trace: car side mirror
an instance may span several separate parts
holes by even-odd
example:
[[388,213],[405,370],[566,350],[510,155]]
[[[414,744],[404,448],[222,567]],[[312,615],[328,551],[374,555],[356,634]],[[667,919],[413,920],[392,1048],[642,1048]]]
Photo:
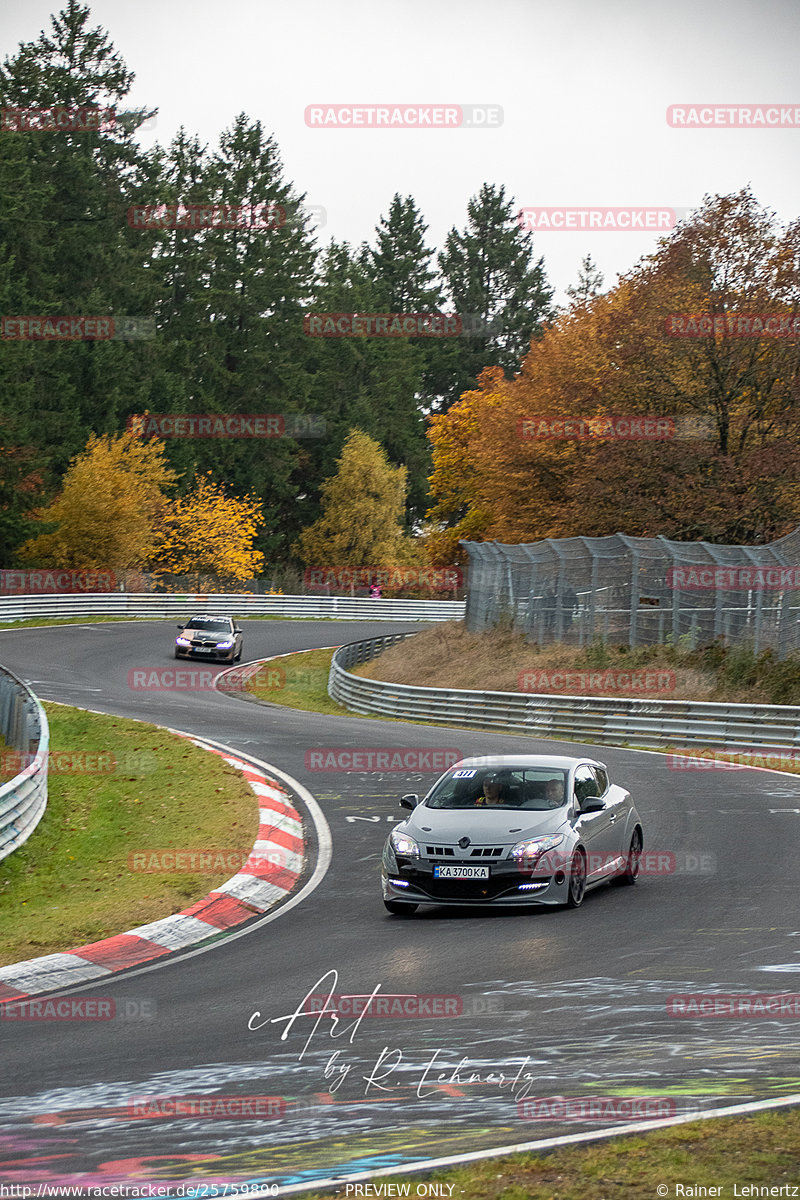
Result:
[[595,796],[589,796],[580,804],[581,813],[590,813],[602,811],[605,805],[601,797]]
[[241,633],[242,631],[241,627],[237,626],[234,626],[234,633]]
[[400,806],[413,811],[419,802],[419,796],[415,793],[404,794],[400,799]]
[[182,624],[178,624],[177,627],[180,630],[182,630],[186,627]]

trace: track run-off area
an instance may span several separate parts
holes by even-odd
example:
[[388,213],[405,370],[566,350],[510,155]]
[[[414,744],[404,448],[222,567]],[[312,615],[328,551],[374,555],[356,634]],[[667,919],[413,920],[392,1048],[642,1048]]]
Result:
[[[662,754],[300,711],[245,701],[212,688],[155,690],[134,686],[137,671],[196,666],[172,660],[174,621],[136,621],[7,630],[0,633],[0,661],[28,683],[39,698],[163,725],[219,744],[281,778],[303,818],[307,865],[288,901],[213,941],[68,992],[115,1000],[115,1020],[0,1020],[0,1180],[24,1185],[187,1184],[215,1187],[272,1184],[284,1189],[600,1128],[648,1117],[685,1116],[800,1093],[800,1020],[791,1012],[754,1008],[761,1016],[715,1014],[685,997],[786,995],[800,978],[796,882],[800,824],[800,777],[753,769],[683,770]],[[645,873],[635,888],[598,888],[577,911],[422,908],[413,919],[391,918],[380,901],[379,856],[405,791],[425,792],[441,771],[314,770],[320,749],[417,751],[435,762],[434,752],[589,754],[608,764],[612,780],[629,788],[644,822],[645,846],[673,868]],[[245,661],[424,627],[413,623],[243,620]],[[317,1018],[312,1007],[327,995],[368,998],[374,992],[381,1001],[363,1017]]]

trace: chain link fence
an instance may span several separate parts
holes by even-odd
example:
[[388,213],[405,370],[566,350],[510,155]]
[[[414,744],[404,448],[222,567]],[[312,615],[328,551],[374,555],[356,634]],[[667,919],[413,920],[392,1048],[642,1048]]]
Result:
[[555,641],[584,646],[599,640],[632,646],[669,642],[692,646],[722,639],[728,644],[745,643],[758,652],[769,647],[782,659],[800,646],[800,527],[784,537],[763,546],[725,546],[704,542],[689,543],[619,534],[602,538],[575,537],[512,545],[489,542],[461,542],[470,556],[465,623],[470,631],[482,631],[503,624],[542,645]]

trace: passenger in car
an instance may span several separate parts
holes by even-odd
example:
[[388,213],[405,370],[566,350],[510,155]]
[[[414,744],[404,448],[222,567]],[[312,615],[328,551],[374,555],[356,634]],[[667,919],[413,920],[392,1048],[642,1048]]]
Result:
[[561,806],[564,801],[564,781],[557,778],[552,778],[546,781],[545,801],[548,808],[556,808]]

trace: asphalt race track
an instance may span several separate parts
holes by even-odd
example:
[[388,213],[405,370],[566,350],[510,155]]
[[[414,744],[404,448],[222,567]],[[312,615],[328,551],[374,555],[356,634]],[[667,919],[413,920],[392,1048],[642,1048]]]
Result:
[[[170,666],[174,621],[19,629],[0,634],[0,661],[27,681],[41,698],[155,722],[216,740],[283,771],[310,791],[325,815],[333,845],[331,868],[299,904],[243,927],[245,933],[81,989],[81,995],[112,997],[132,1014],[128,1021],[0,1022],[0,1179],[19,1184],[204,1183],[255,1183],[296,1184],[609,1125],[607,1116],[577,1122],[546,1097],[638,1099],[659,1116],[701,1111],[800,1091],[797,1018],[676,1016],[667,1007],[674,994],[793,993],[800,968],[796,875],[800,826],[800,778],[753,770],[674,770],[662,755],[602,748],[594,752],[632,793],[645,823],[645,849],[674,855],[674,869],[644,876],[635,887],[595,889],[578,911],[422,910],[410,921],[387,916],[379,894],[379,854],[404,790],[425,791],[436,775],[325,773],[305,769],[305,752],[316,747],[455,748],[465,755],[514,751],[587,753],[585,746],[357,718],[328,717],[250,703],[214,692],[138,692],[127,685],[131,668]],[[420,626],[395,623],[245,621],[245,661]],[[369,996],[379,986],[381,995],[421,997],[412,1016],[384,1014],[348,1022],[292,1016],[310,992]],[[239,1098],[220,1115],[143,1115],[140,1099],[197,1096]],[[310,876],[319,832],[309,820]]]

